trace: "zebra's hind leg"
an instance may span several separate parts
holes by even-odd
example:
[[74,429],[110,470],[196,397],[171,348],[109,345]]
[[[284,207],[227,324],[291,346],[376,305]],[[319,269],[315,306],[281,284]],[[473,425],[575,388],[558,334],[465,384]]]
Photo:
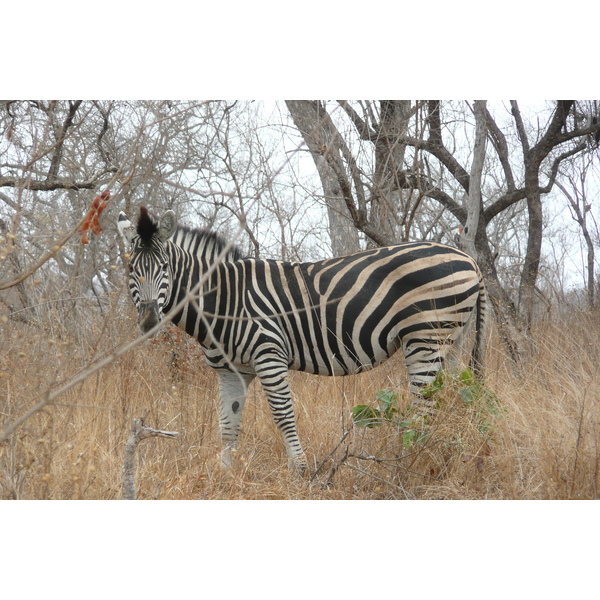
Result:
[[221,455],[221,468],[228,470],[233,466],[232,451],[235,447],[239,433],[242,414],[248,387],[254,378],[254,374],[243,374],[220,369],[218,373],[219,379],[220,399],[221,403],[219,417],[219,423],[223,447]]
[[253,366],[260,380],[266,395],[273,418],[283,438],[287,453],[289,470],[302,476],[307,472],[307,462],[297,434],[295,417],[292,404],[292,396],[288,378],[289,374],[287,366],[278,356],[274,359],[271,354],[268,358],[265,356]]
[[423,384],[415,385],[411,384],[410,388],[413,398],[413,409],[415,418],[422,418],[428,421],[433,418],[436,412],[436,401],[432,398],[422,393],[427,384]]
[[413,397],[414,416],[417,418],[431,419],[436,413],[436,400],[428,395],[423,395],[423,390],[434,381],[439,371],[444,368],[444,359],[437,354],[434,360],[414,362],[407,365],[408,376],[409,380],[409,387]]

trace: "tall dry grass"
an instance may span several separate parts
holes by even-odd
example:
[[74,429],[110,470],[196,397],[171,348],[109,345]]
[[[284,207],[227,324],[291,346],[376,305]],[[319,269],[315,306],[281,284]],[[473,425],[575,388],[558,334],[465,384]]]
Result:
[[[288,473],[284,447],[259,386],[253,382],[245,409],[235,469],[228,475],[219,469],[218,401],[216,375],[204,365],[197,348],[190,339],[176,339],[178,355],[174,361],[172,344],[160,338],[137,347],[27,420],[0,448],[0,497],[26,499],[120,499],[123,450],[133,419],[149,409],[148,425],[181,433],[176,440],[152,438],[140,443],[137,454],[137,486],[139,499],[570,499],[599,497],[600,383],[599,371],[600,325],[596,314],[578,313],[556,322],[541,323],[533,332],[536,350],[518,374],[494,337],[488,353],[486,387],[496,395],[502,410],[492,412],[486,405],[466,405],[456,389],[446,391],[427,440],[405,448],[398,428],[388,423],[372,429],[353,426],[350,410],[356,405],[374,403],[378,389],[396,390],[402,411],[411,404],[400,355],[374,371],[353,377],[328,378],[296,373],[291,374],[299,432],[310,464],[310,476],[301,481]],[[131,312],[124,309],[120,318],[71,331],[55,322],[44,329],[17,322],[3,322],[0,343],[0,419],[5,426],[41,399],[50,387],[73,375],[117,344],[136,337],[136,326]]]

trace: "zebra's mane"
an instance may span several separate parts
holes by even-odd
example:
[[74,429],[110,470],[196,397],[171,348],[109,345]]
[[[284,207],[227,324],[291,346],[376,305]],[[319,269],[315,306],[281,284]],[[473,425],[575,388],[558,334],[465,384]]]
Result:
[[[191,227],[178,223],[177,229],[170,240],[184,250],[192,254],[204,259],[209,263],[213,263],[229,243],[215,232],[200,228]],[[222,260],[227,261],[232,261],[239,260],[245,257],[243,253],[237,246],[233,245],[227,252]]]
[[[175,231],[170,240],[185,251],[204,260],[209,264],[215,261],[228,244],[220,235],[212,231],[200,228],[196,228],[178,223]],[[143,246],[151,246],[153,238],[159,231],[159,223],[157,218],[147,210],[145,206],[141,206],[136,230]],[[245,257],[241,250],[235,244],[227,252],[221,260],[228,261],[238,260]]]
[[150,245],[153,237],[158,231],[158,224],[155,218],[152,217],[145,206],[140,206],[140,215],[137,222],[137,233],[141,240],[143,245],[146,246]]

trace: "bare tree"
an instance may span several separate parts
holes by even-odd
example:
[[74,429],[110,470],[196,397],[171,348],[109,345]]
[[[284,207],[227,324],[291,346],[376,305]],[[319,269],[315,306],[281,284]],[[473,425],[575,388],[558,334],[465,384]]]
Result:
[[[588,305],[592,310],[596,304],[595,250],[599,238],[597,223],[593,222],[592,203],[588,196],[587,185],[587,177],[593,167],[594,157],[593,153],[580,162],[573,161],[568,173],[564,175],[565,182],[557,181],[557,185],[567,199],[573,219],[579,226],[585,243],[586,251],[586,292]],[[590,226],[596,227],[595,237]]]

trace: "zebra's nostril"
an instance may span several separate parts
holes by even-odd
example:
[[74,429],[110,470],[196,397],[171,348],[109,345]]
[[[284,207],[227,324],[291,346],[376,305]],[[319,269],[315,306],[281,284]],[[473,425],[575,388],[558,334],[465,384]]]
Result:
[[148,302],[141,302],[139,306],[138,317],[138,321],[140,328],[143,333],[146,333],[160,322],[161,318],[159,313],[157,301],[152,301]]
[[139,323],[141,331],[145,334],[158,324],[160,320],[156,318],[151,314],[147,314],[141,319],[140,319]]

